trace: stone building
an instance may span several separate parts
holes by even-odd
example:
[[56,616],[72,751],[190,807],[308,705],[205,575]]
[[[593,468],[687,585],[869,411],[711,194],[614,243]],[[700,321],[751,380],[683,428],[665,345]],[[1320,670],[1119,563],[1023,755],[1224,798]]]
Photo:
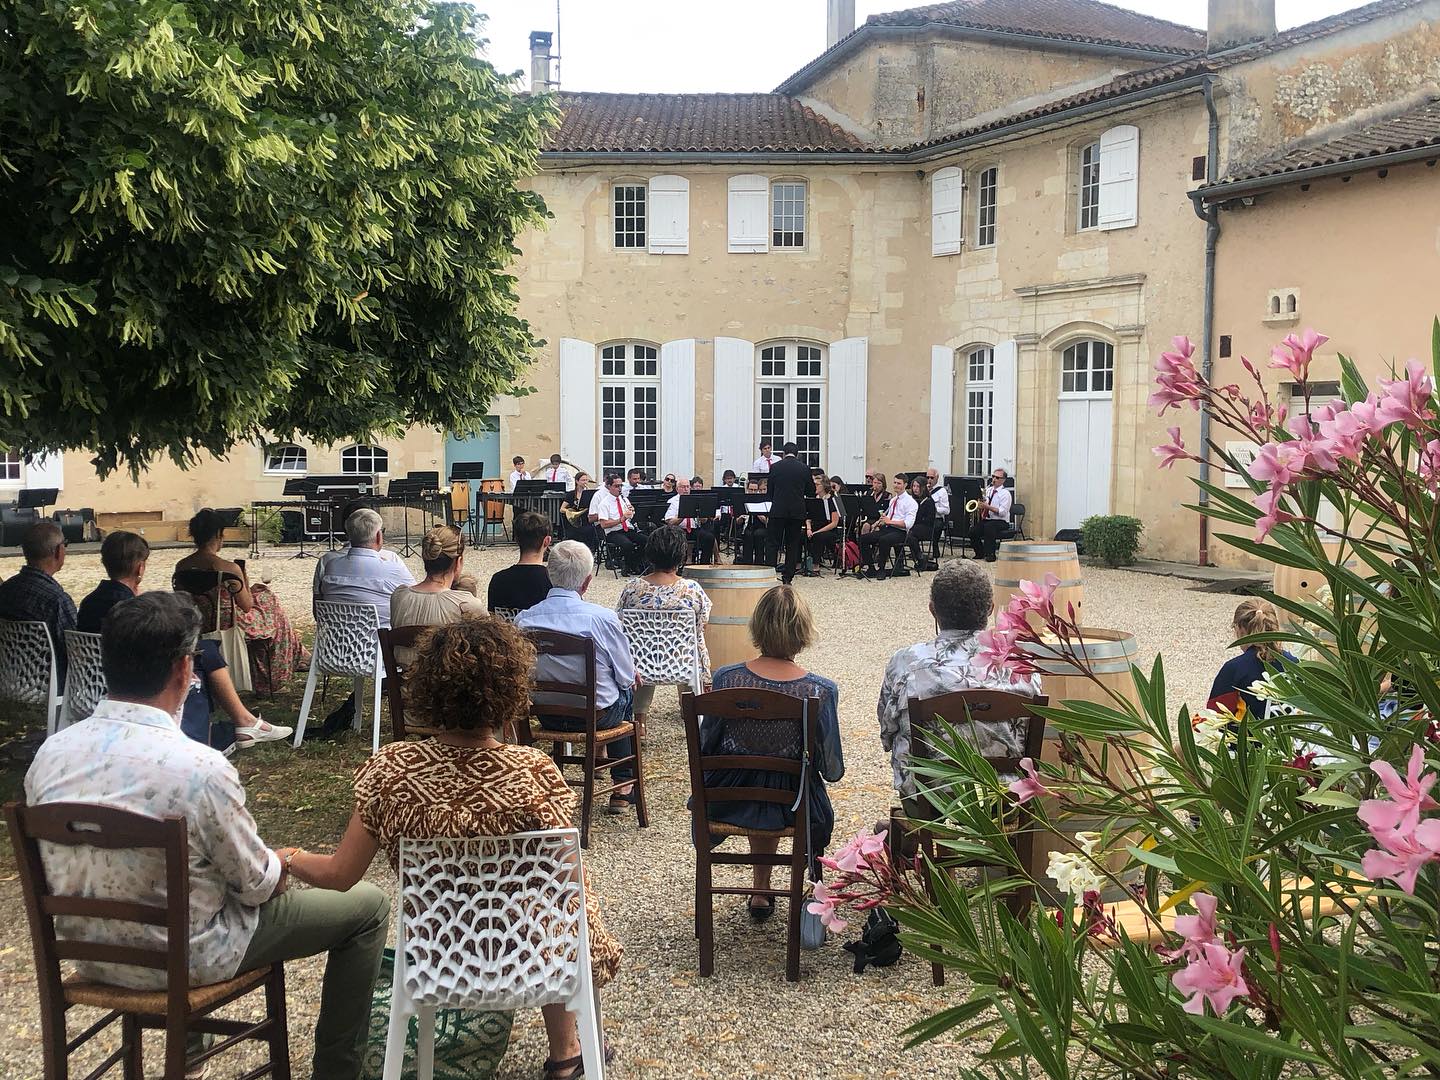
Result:
[[[1277,34],[1269,0],[1211,0],[1208,33],[1089,0],[958,0],[877,16],[853,28],[853,2],[830,0],[831,46],[768,94],[560,94],[564,117],[533,181],[554,219],[521,241],[521,313],[546,341],[529,378],[534,394],[495,402],[492,439],[463,446],[422,430],[381,451],[390,475],[486,456],[499,474],[516,452],[534,463],[554,452],[592,472],[632,467],[712,477],[748,467],[760,438],[795,439],[812,462],[854,480],[871,464],[890,474],[932,466],[966,476],[1003,464],[1015,475],[1031,535],[1049,535],[1094,513],[1130,513],[1145,521],[1148,554],[1184,560],[1241,561],[1201,534],[1186,477],[1155,471],[1152,450],[1170,423],[1145,407],[1153,358],[1175,334],[1190,334],[1221,373],[1300,325],[1331,332],[1321,371],[1344,351],[1372,373],[1427,350],[1439,246],[1440,0],[1384,0]],[[188,475],[161,465],[134,488],[127,479],[98,488],[79,455],[67,455],[62,504],[186,512],[198,505],[269,497],[296,471],[360,471],[377,463],[372,448],[250,447]],[[548,82],[547,35],[532,35],[535,81]],[[1194,446],[1197,418],[1188,411],[1179,421]]]

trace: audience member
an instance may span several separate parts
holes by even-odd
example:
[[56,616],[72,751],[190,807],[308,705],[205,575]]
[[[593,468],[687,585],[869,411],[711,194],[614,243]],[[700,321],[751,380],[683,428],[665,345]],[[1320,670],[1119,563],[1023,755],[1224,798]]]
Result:
[[[316,558],[316,563],[312,581],[312,600],[320,597],[322,579],[326,565],[334,559],[346,555],[349,550],[348,536],[344,545],[336,549],[322,552]],[[367,508],[373,509],[375,504],[372,498],[360,497],[348,501],[341,507],[341,523],[349,520],[356,510]],[[379,557],[384,561],[404,566],[404,561],[396,551],[382,547],[378,552]]]
[[[421,652],[407,674],[407,708],[438,732],[432,739],[389,743],[362,764],[356,775],[354,811],[336,852],[329,856],[301,850],[286,853],[295,878],[326,889],[347,889],[358,883],[378,850],[384,851],[393,871],[398,868],[400,839],[490,836],[570,827],[577,799],[557,767],[543,751],[502,741],[504,724],[526,708],[534,650],[524,634],[502,620],[479,616],[440,627],[425,636]],[[562,1003],[541,1006],[551,1056],[545,1065],[546,1080],[573,1080],[584,1075],[576,1024]],[[596,895],[585,882],[585,898],[593,979],[603,987],[617,972],[624,950],[604,925]]]
[[[993,607],[992,581],[983,569],[975,562],[946,561],[931,580],[929,608],[938,629],[934,639],[900,649],[892,657],[886,670],[877,705],[881,744],[891,755],[893,780],[908,815],[922,821],[931,817],[917,801],[917,784],[910,766],[911,732],[908,704],[910,698],[928,698],[967,689],[993,689],[1034,697],[1041,692],[1039,674],[1019,678],[981,673],[973,659],[981,647],[976,635],[986,627]],[[996,724],[977,718],[964,733],[979,753],[986,756],[1022,756],[1026,731],[1011,724]]]
[[[684,566],[686,537],[678,526],[667,525],[651,533],[647,539],[645,555],[652,571],[628,582],[622,592],[617,606],[618,610],[633,608],[645,610],[690,610],[694,612],[702,681],[709,682],[710,662],[703,631],[710,614],[711,600],[697,581],[680,576],[679,570]],[[653,684],[642,684],[635,691],[633,708],[637,726],[643,730],[656,688]]]
[[[631,721],[634,690],[639,684],[629,646],[616,612],[582,599],[593,580],[594,560],[588,548],[576,541],[562,541],[550,550],[549,573],[552,586],[545,600],[520,613],[515,624],[524,630],[550,630],[592,639],[595,647],[595,702],[599,714],[598,729],[609,729]],[[576,656],[554,657],[541,655],[535,663],[535,678],[578,685],[585,681],[583,658]],[[612,779],[621,786],[611,795],[607,813],[622,814],[634,802],[633,763],[612,768]],[[536,695],[536,716],[541,726],[554,731],[583,731],[585,722],[575,719],[543,714],[546,695]],[[633,754],[633,740],[628,737],[606,744],[613,758],[626,758]]]
[[244,564],[224,559],[221,555],[226,527],[226,518],[214,509],[204,508],[189,521],[189,533],[197,549],[176,563],[175,571],[206,571],[222,575],[222,586],[231,601],[225,604],[219,595],[195,595],[204,626],[225,629],[232,625],[239,627],[248,641],[266,641],[267,647],[252,652],[250,661],[261,682],[272,688],[286,683],[297,669],[308,666],[309,658],[300,635],[292,626],[273,591],[263,584],[251,585]]
[[106,535],[101,545],[100,554],[102,566],[107,575],[79,604],[76,629],[85,633],[99,634],[104,616],[115,604],[138,594],[140,582],[146,571],[150,548],[144,537],[129,531],[113,531]]
[[[485,608],[473,593],[456,587],[463,570],[465,540],[460,530],[450,525],[439,525],[428,530],[421,542],[421,557],[426,576],[419,584],[397,587],[390,597],[390,627],[433,626],[454,623],[467,614],[484,614]],[[414,658],[414,649],[400,646],[395,651],[397,664],[408,669]]]
[[66,542],[59,526],[49,521],[40,521],[31,525],[22,536],[22,550],[26,563],[18,572],[0,584],[0,619],[45,623],[48,629],[55,655],[58,685],[62,690],[68,667],[63,631],[76,628],[77,610],[73,600],[54,578],[66,561]]
[[[329,953],[313,1042],[313,1076],[358,1078],[370,1019],[373,987],[386,938],[389,904],[383,890],[364,882],[343,893],[322,889],[287,891],[287,857],[265,847],[245,806],[245,790],[233,766],[220,754],[183,736],[174,720],[190,690],[192,666],[201,623],[193,603],[173,593],[152,592],[116,605],[105,621],[102,636],[103,665],[110,693],[88,720],[62,730],[42,744],[24,781],[28,804],[93,803],[154,817],[179,816],[186,820],[190,876],[188,901],[190,982],[196,986],[216,983],[278,961]],[[42,852],[46,882],[55,892],[161,906],[167,901],[163,862],[147,850],[47,846]],[[165,948],[165,927],[114,921],[59,918],[59,935],[128,947]],[[76,964],[79,976],[147,991],[166,987],[165,971],[109,963]]]
[[634,510],[624,492],[618,474],[608,474],[605,481],[605,490],[595,494],[590,505],[589,520],[603,532],[607,550],[607,560],[633,573],[639,573],[642,541],[633,522]]
[[491,611],[501,608],[525,610],[544,600],[549,593],[551,582],[545,564],[552,541],[551,521],[544,514],[529,511],[519,514],[514,522],[513,533],[519,552],[518,563],[491,576],[488,588],[488,606]]
[[[1284,664],[1296,662],[1296,658],[1273,640],[1249,645],[1223,665],[1214,680],[1210,691],[1208,708],[1223,707],[1238,715],[1241,702],[1249,716],[1258,719],[1265,718],[1267,704],[1250,689],[1267,674],[1279,670]],[[1278,614],[1272,602],[1253,596],[1240,603],[1234,613],[1232,630],[1235,639],[1259,634],[1278,633],[1281,628]]]
[[[811,765],[809,830],[813,878],[818,872],[813,860],[824,854],[833,833],[834,813],[825,784],[839,781],[844,775],[843,753],[837,715],[839,689],[834,681],[810,672],[795,662],[795,657],[815,642],[815,629],[808,604],[792,586],[778,585],[764,593],[749,621],[750,636],[760,654],[752,660],[720,668],[714,675],[713,689],[763,689],[800,697],[819,697],[817,741],[820,759]],[[794,811],[781,804],[737,801],[709,803],[709,819],[746,829],[773,832],[794,826]],[[706,774],[706,787],[785,788],[798,791],[798,779],[761,770],[727,769]],[[746,746],[733,738],[722,723],[707,722],[701,729],[702,754],[711,755],[746,755]],[[750,918],[761,922],[774,914],[774,898],[756,893],[746,901]],[[777,838],[749,835],[750,850],[757,854],[774,854],[778,848]],[[756,866],[753,872],[753,886],[758,890],[770,889],[773,866]],[[712,846],[721,839],[711,835]]]
[[681,528],[693,547],[695,564],[708,564],[713,562],[717,543],[715,534],[711,526],[712,518],[680,517],[679,505],[682,498],[690,495],[692,491],[692,481],[682,478],[677,481],[675,494],[670,498],[665,511],[665,524]]

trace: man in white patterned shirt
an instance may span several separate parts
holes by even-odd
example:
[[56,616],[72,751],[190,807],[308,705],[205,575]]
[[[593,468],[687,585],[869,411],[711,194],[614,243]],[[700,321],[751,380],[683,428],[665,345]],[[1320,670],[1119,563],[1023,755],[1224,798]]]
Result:
[[[384,891],[365,882],[344,893],[315,889],[287,893],[287,867],[279,853],[265,846],[245,805],[244,785],[224,755],[183,735],[177,719],[188,693],[199,630],[199,613],[187,598],[160,590],[118,603],[109,613],[102,634],[102,661],[109,691],[91,717],[45,740],[24,780],[27,804],[79,801],[157,817],[184,816],[190,855],[190,983],[195,986],[216,983],[276,961],[329,953],[314,1040],[313,1076],[351,1080],[359,1075],[375,978],[387,931],[389,904]],[[47,883],[57,893],[162,905],[166,895],[163,855],[155,852],[41,845]],[[58,935],[125,946],[165,947],[165,928],[117,921],[57,918]],[[141,989],[164,988],[164,971],[108,963],[76,966],[83,977]]]
[[[990,689],[1007,691],[1033,697],[1041,692],[1039,675],[1016,679],[977,672],[973,660],[980,647],[975,635],[986,626],[993,604],[992,582],[986,572],[976,562],[947,561],[932,578],[930,608],[939,629],[935,639],[896,651],[887,668],[877,704],[881,743],[891,753],[893,781],[908,814],[919,819],[928,816],[916,801],[917,784],[910,766],[911,730],[908,708],[909,698],[928,698],[965,689]],[[1021,756],[1026,732],[1012,723],[996,724],[978,720],[967,730],[977,751],[986,756]]]

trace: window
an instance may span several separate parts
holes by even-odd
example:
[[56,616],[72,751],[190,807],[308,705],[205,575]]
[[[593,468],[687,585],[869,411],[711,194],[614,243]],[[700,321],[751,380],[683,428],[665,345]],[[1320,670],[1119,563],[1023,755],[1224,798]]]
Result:
[[23,460],[21,455],[14,451],[0,452],[0,483],[4,484],[21,482],[23,477]]
[[965,469],[968,476],[987,476],[991,466],[994,420],[994,349],[988,346],[979,346],[966,351],[964,357],[966,375],[965,388]]
[[977,183],[976,247],[988,247],[996,244],[996,218],[998,179],[998,167],[990,167],[980,172]]
[[308,470],[308,455],[304,448],[291,444],[279,444],[268,448],[266,459],[265,471],[271,473],[302,474]]
[[388,473],[388,451],[378,446],[361,444],[343,450],[341,456],[341,472],[347,474],[372,475]]
[[600,351],[601,361],[600,381],[601,473],[623,473],[637,467],[652,476],[658,468],[658,449],[659,383],[658,350],[655,346],[637,343],[622,343],[603,346]]
[[771,185],[771,200],[772,248],[803,248],[805,244],[806,210],[806,184],[802,181],[777,181]]
[[1078,181],[1078,229],[1085,230],[1097,228],[1099,224],[1100,194],[1100,144],[1096,142],[1087,145],[1080,151]]
[[799,342],[767,344],[760,349],[758,372],[758,440],[768,439],[777,447],[794,440],[798,447],[800,459],[812,466],[820,466],[823,449],[823,415],[824,361],[821,347]]
[[613,208],[614,244],[616,249],[644,249],[646,245],[646,186],[642,183],[626,183],[613,186]]
[[1113,345],[1100,341],[1081,341],[1067,348],[1062,356],[1062,393],[1087,394],[1109,394],[1113,388]]

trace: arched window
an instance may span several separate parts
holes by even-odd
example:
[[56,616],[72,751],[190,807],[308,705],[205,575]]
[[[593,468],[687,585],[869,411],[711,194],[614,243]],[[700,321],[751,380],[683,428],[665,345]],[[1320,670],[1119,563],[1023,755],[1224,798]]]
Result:
[[658,347],[640,342],[620,342],[602,346],[600,350],[600,392],[601,474],[623,473],[632,468],[642,469],[648,477],[658,469],[659,437],[659,390]]
[[343,450],[341,454],[341,472],[346,474],[369,475],[384,474],[388,473],[388,451],[380,446],[360,444]]
[[304,448],[294,444],[276,444],[267,448],[265,469],[266,473],[302,474],[308,471],[308,454]]
[[965,475],[983,477],[988,475],[993,453],[994,399],[994,348],[987,345],[976,345],[962,350],[960,358],[965,372]]
[[1097,340],[1082,340],[1065,349],[1062,358],[1062,394],[1110,394],[1113,388],[1114,352],[1112,344]]
[[802,341],[764,343],[759,349],[756,372],[757,390],[757,424],[758,440],[769,439],[777,450],[787,441],[794,441],[799,449],[799,458],[812,466],[820,466],[824,443],[823,419],[824,415],[825,358],[822,346]]
[[21,454],[16,451],[0,452],[0,483],[9,484],[20,483],[23,477],[23,460]]

